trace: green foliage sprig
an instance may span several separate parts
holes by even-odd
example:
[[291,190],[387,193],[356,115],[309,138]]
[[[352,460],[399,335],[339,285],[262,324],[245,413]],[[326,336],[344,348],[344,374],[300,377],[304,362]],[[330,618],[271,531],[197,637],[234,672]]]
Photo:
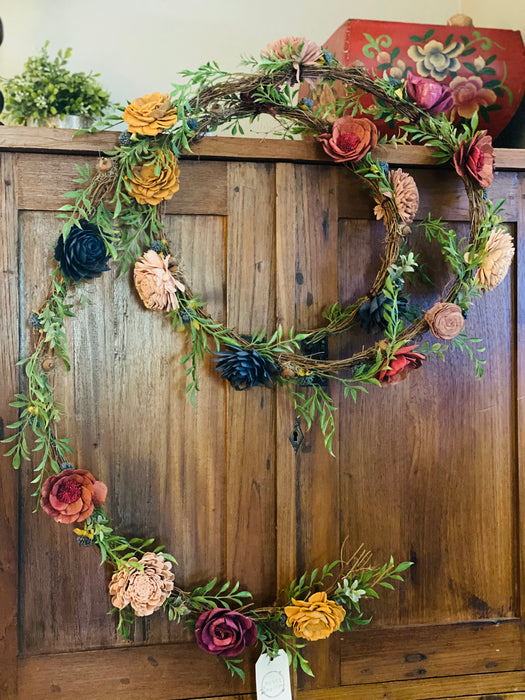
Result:
[[51,117],[62,117],[68,115],[78,115],[92,117],[102,114],[109,105],[109,94],[103,89],[98,81],[99,74],[78,72],[73,74],[66,67],[72,52],[71,48],[60,50],[53,60],[48,53],[49,41],[44,46],[37,55],[28,59],[21,74],[9,79],[3,79],[2,86],[6,96],[5,111],[10,120],[18,124],[26,124],[31,120],[38,120],[42,126]]

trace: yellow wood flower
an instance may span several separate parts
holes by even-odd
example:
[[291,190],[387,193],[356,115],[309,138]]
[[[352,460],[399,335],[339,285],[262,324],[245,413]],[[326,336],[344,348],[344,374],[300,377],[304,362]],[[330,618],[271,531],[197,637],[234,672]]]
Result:
[[130,194],[141,204],[158,205],[161,201],[170,199],[179,188],[179,178],[180,170],[175,156],[165,153],[159,153],[154,161],[132,167],[132,178],[126,177]]
[[155,136],[176,123],[177,121],[177,109],[173,105],[167,93],[165,95],[155,92],[150,95],[145,95],[132,101],[126,108],[123,114],[123,119],[128,125],[128,131],[132,133],[137,133],[142,135]]
[[284,607],[284,611],[287,618],[287,626],[292,627],[295,635],[310,641],[315,641],[329,637],[332,633],[338,630],[346,615],[344,608],[328,598],[326,592],[316,592],[309,597],[307,601],[296,600],[292,598],[293,605]]

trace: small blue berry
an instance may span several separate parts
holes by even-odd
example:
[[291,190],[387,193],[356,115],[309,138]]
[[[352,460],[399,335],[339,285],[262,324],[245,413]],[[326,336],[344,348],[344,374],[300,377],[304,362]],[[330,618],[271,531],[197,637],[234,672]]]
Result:
[[75,469],[74,465],[72,463],[66,462],[62,462],[60,465],[60,471],[62,471],[70,469]]
[[151,250],[152,250],[158,254],[160,254],[163,250],[163,245],[162,241],[156,240],[152,242],[150,246]]
[[302,99],[301,101],[303,105],[305,105],[310,111],[313,107],[313,100],[310,98],[305,98],[307,97],[303,98]]
[[120,133],[119,138],[119,143],[123,146],[129,146],[131,143],[131,133],[128,131],[124,131]]
[[188,127],[194,131],[197,131],[199,125],[197,120],[193,118],[191,118],[187,120],[187,123]]
[[77,541],[79,545],[85,547],[92,546],[94,543],[92,539],[86,536],[80,535],[81,536],[77,536]]
[[29,318],[29,325],[33,328],[37,329],[41,329],[42,327],[42,323],[39,314],[35,312],[32,312]]

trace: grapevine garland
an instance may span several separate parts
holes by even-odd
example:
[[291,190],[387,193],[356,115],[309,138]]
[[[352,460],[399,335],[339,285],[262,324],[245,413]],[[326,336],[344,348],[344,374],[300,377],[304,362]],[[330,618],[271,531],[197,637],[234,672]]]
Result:
[[[402,380],[432,354],[442,355],[448,347],[439,341],[418,346],[416,339],[426,331],[470,355],[481,377],[483,364],[474,340],[462,332],[472,300],[501,282],[513,260],[513,242],[500,217],[502,202],[492,205],[485,191],[492,181],[493,151],[489,135],[477,131],[477,118],[455,127],[445,116],[450,103],[447,87],[409,74],[405,82],[371,77],[359,64],[344,68],[329,53],[308,40],[290,37],[268,46],[259,59],[248,60],[254,73],[229,75],[212,62],[183,74],[187,83],[175,86],[170,96],[154,93],[132,101],[123,112],[100,121],[92,130],[106,129],[123,120],[128,124],[115,150],[100,159],[96,171],[78,166],[80,188],[64,195],[74,201],[62,207],[63,229],[56,245],[50,295],[29,320],[35,335],[35,351],[22,361],[28,381],[27,392],[18,394],[12,405],[19,409],[8,452],[16,469],[31,456],[27,433],[34,433],[34,451],[42,453],[34,477],[36,501],[58,522],[74,524],[80,544],[99,546],[103,561],[115,568],[109,588],[119,619],[118,630],[128,637],[134,617],[148,615],[162,608],[171,620],[192,625],[198,646],[224,660],[231,672],[244,677],[240,664],[244,649],[257,643],[272,657],[284,647],[293,666],[311,674],[300,640],[326,639],[333,631],[367,623],[359,602],[399,579],[411,562],[370,566],[370,554],[362,548],[293,581],[276,605],[254,608],[251,594],[234,584],[212,581],[189,592],[176,587],[171,569],[175,559],[150,539],[124,538],[116,533],[103,507],[108,489],[89,472],[68,462],[69,439],[58,436],[56,425],[61,413],[48,372],[58,358],[70,369],[64,318],[75,315],[68,295],[76,284],[103,274],[111,257],[124,273],[133,265],[136,291],[148,309],[164,311],[174,327],[190,331],[191,351],[183,358],[191,400],[198,389],[198,360],[215,351],[216,368],[238,391],[259,385],[286,386],[308,428],[318,416],[328,450],[332,451],[335,406],[319,379],[332,378],[340,381],[353,400],[371,384],[386,386]],[[219,126],[243,134],[242,120],[270,113],[282,127],[281,135],[312,134],[335,161],[345,165],[367,184],[386,230],[384,255],[368,294],[346,306],[336,303],[327,311],[324,327],[286,334],[280,326],[269,337],[264,329],[249,339],[211,318],[200,295],[194,295],[163,237],[160,204],[179,190],[179,156]],[[405,246],[418,208],[418,190],[412,177],[373,158],[373,149],[380,139],[373,118],[378,111],[399,123],[400,134],[392,140],[432,145],[438,163],[452,162],[464,183],[470,210],[470,237],[458,241],[455,232],[429,215],[421,224],[428,239],[437,241],[454,277],[432,308],[412,310],[402,293],[406,281],[417,268],[417,256]],[[368,330],[384,330],[383,338],[349,358],[321,360],[301,354],[301,346],[346,331],[359,323]],[[336,80],[345,85],[345,97],[326,105],[297,95],[297,85],[307,81],[314,97]],[[371,95],[376,105],[366,111],[359,103],[363,90]]]

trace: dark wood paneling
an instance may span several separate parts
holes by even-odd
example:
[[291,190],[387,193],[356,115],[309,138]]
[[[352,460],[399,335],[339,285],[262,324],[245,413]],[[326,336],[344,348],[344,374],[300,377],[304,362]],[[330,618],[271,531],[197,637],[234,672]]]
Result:
[[355,633],[350,640],[345,637],[341,644],[341,684],[346,685],[449,676],[457,676],[522,670],[522,655],[521,644],[522,624],[520,620],[495,620],[473,623],[442,625],[425,625],[394,629],[384,628],[367,628]]
[[[275,547],[276,539],[275,514],[275,393],[264,387],[256,387],[248,391],[237,392],[225,382],[227,394],[226,516],[225,523],[227,574],[228,580],[239,580],[268,605],[275,598]],[[228,200],[229,204],[226,284],[228,325],[243,334],[250,334],[265,328],[272,329],[275,323],[275,225],[274,216],[275,182],[274,165],[229,163],[228,168]]]
[[[110,485],[109,510],[124,534],[156,535],[181,562],[175,571],[177,583],[188,587],[215,576],[238,579],[257,594],[257,602],[271,602],[296,574],[338,557],[342,537],[350,535],[350,548],[365,542],[379,563],[390,555],[417,560],[403,585],[366,606],[379,626],[308,646],[306,653],[317,676],[313,681],[300,676],[297,696],[319,700],[416,700],[524,691],[518,622],[471,623],[492,617],[513,618],[520,614],[520,549],[525,539],[520,519],[519,484],[522,488],[522,287],[523,248],[520,237],[514,275],[474,306],[466,332],[483,337],[489,359],[483,380],[476,382],[470,360],[457,352],[444,364],[435,357],[399,387],[373,388],[354,405],[330,387],[339,406],[334,459],[327,454],[318,425],[307,434],[297,457],[287,441],[295,418],[287,393],[260,388],[240,394],[220,380],[209,357],[201,368],[196,408],[187,403],[181,358],[187,346],[184,334],[172,331],[163,315],[143,310],[128,278],[109,273],[78,290],[92,300],[69,325],[73,360],[72,374],[55,369],[56,389],[67,415],[59,430],[72,436],[78,465],[91,470]],[[191,161],[182,165],[181,190],[166,207],[165,233],[195,293],[202,292],[214,314],[245,333],[281,322],[285,328],[318,326],[324,308],[338,298],[345,303],[369,289],[385,237],[382,224],[371,220],[371,203],[350,174],[335,166]],[[93,698],[197,698],[232,695],[247,700],[252,689],[250,660],[245,666],[249,679],[245,687],[231,680],[224,666],[196,649],[191,635],[156,615],[135,625],[134,640],[148,645],[132,647],[115,638],[115,619],[108,617],[107,572],[99,566],[97,551],[80,549],[70,531],[40,514],[31,515],[30,466],[25,464],[21,497],[20,621],[22,660],[20,700],[88,693]],[[52,212],[64,202],[58,193],[71,188],[78,155],[17,155],[16,181],[21,188],[20,242],[21,342],[26,355],[30,339],[26,318],[46,293],[48,261],[60,227]],[[466,199],[455,175],[431,169],[413,171],[422,193],[422,217],[428,208],[465,233]],[[9,354],[17,355],[16,296],[16,220],[13,196],[4,194],[6,214],[2,222],[4,289]],[[506,196],[509,221],[523,220],[523,200],[516,173],[498,173],[490,197]],[[8,568],[6,637],[14,669],[13,576]],[[351,341],[343,336],[331,349],[344,354],[371,341],[357,329]],[[429,265],[436,252],[415,230],[410,241]],[[13,502],[8,501],[3,534],[12,553]],[[0,485],[14,495],[16,477],[7,468]],[[230,146],[217,139],[212,157],[224,157]],[[414,287],[416,299],[431,299],[433,290]],[[13,385],[17,375],[10,357],[5,367]],[[404,659],[413,653],[425,656],[425,665]],[[435,282],[439,289],[446,273],[440,265]]]
[[[0,439],[6,436],[5,426],[17,420],[17,410],[9,405],[18,389],[19,368],[15,365],[19,357],[18,318],[19,290],[18,285],[18,253],[16,215],[16,176],[13,154],[1,154],[0,159],[0,290],[0,326],[3,335],[0,356]],[[17,655],[17,623],[18,515],[18,474],[12,470],[10,458],[3,457],[6,446],[0,445],[0,543],[0,660],[0,695],[10,700],[16,692]]]

